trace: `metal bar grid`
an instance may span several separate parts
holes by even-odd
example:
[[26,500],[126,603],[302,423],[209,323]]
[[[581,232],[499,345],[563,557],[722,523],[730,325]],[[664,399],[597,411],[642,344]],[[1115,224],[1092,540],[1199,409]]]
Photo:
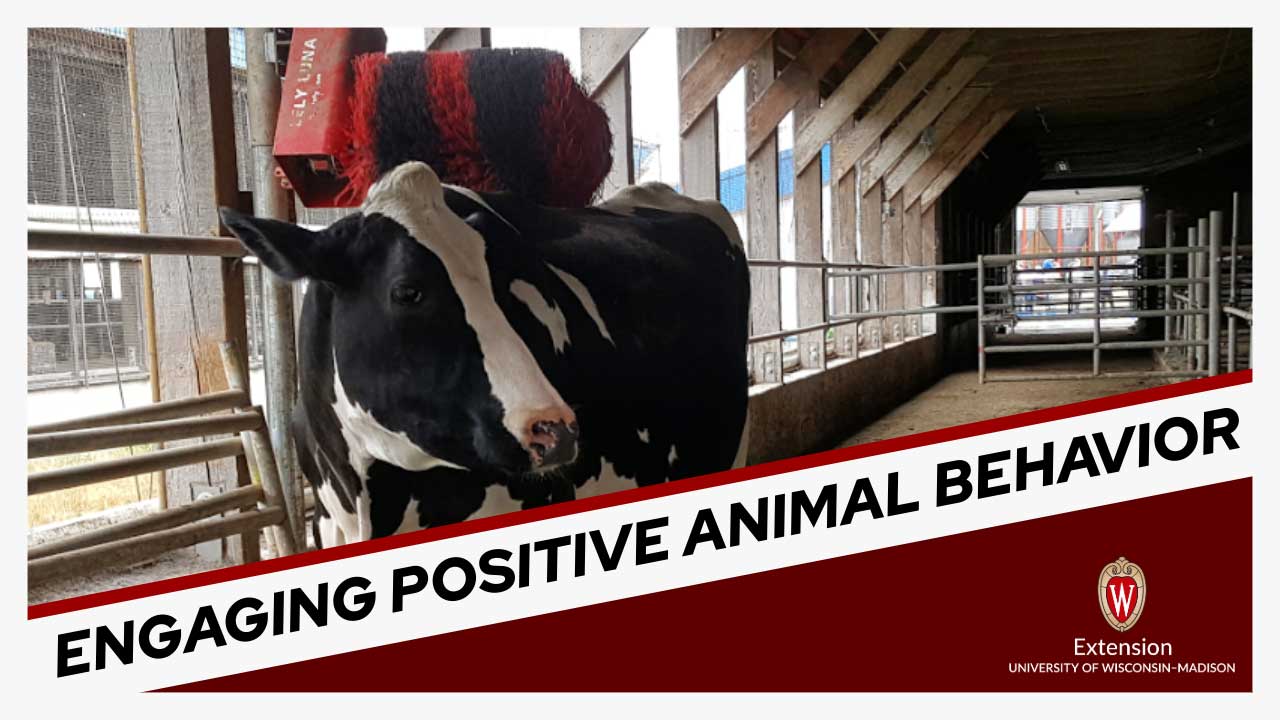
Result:
[[[1197,377],[1216,374],[1219,370],[1218,352],[1222,344],[1220,321],[1226,313],[1229,325],[1234,314],[1221,301],[1223,214],[1216,211],[1189,230],[1187,247],[1173,247],[1172,213],[1168,213],[1164,247],[1016,255],[988,255],[978,258],[982,266],[1003,266],[1009,280],[1002,284],[988,283],[985,271],[978,272],[978,294],[981,311],[978,340],[979,382],[1134,377]],[[1067,312],[1036,319],[1048,321],[1091,321],[1090,341],[1078,342],[988,346],[986,326],[1016,322],[1025,307],[1040,310],[1065,308]],[[1076,352],[1089,351],[1093,357],[1091,374],[1029,374],[989,376],[984,357],[989,353]],[[1136,373],[1102,372],[1102,351],[1131,349],[1186,349],[1189,358],[1187,369]],[[1162,340],[1103,341],[1102,321],[1108,318],[1170,318]],[[1140,264],[1103,265],[1104,257],[1150,257],[1163,256],[1163,277],[1108,278],[1108,271],[1138,272]],[[1018,268],[1016,262],[1030,260],[1063,260],[1076,259],[1089,263],[1072,267]],[[1163,288],[1163,308],[1142,308],[1137,288]],[[1015,281],[1019,274],[1059,275],[1064,280],[1039,285]],[[1172,260],[1177,254],[1189,257],[1186,277],[1174,277]],[[1237,239],[1227,254],[1234,269],[1238,257],[1251,251],[1251,246],[1240,245]],[[1103,309],[1104,297],[1117,288],[1125,291],[1122,296],[1106,298],[1113,308],[1118,299],[1125,309]],[[991,312],[999,306],[985,302],[988,295],[1001,295],[1005,301],[1001,312]]]

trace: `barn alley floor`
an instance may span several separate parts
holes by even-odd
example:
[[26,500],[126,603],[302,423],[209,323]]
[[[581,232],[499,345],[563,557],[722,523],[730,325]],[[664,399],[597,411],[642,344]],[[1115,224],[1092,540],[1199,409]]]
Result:
[[[950,374],[837,446],[844,447],[998,417],[1141,389],[1165,383],[1168,379],[1097,379],[1069,381],[997,382],[979,385],[976,369]],[[1091,354],[1087,353],[1033,353],[1017,356],[990,356],[988,360],[988,378],[1009,374],[1088,372],[1091,368]],[[1141,371],[1154,369],[1154,360],[1149,352],[1139,351],[1132,353],[1103,353],[1102,368],[1104,372]]]

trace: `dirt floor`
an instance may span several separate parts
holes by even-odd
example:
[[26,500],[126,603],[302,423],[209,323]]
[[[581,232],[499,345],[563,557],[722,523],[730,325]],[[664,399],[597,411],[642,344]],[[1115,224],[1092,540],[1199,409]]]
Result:
[[[977,370],[952,373],[839,445],[843,447],[998,417],[1151,387],[1169,381],[1161,378],[1145,379],[1118,379],[1060,380],[1025,382],[989,382],[979,386]],[[990,356],[988,362],[988,379],[1014,374],[1078,373],[1091,371],[1091,353],[1033,353],[1014,356]],[[1155,369],[1151,352],[1138,351],[1131,354],[1104,353],[1102,368],[1104,372],[1141,371]]]

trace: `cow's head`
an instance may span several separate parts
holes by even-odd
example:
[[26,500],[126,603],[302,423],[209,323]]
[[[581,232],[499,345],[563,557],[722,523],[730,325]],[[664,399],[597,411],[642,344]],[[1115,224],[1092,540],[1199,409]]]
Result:
[[416,471],[442,465],[516,473],[546,471],[575,459],[577,421],[498,305],[494,293],[495,280],[486,257],[487,242],[495,242],[494,218],[480,211],[463,218],[446,204],[445,193],[435,173],[425,164],[416,162],[400,165],[374,185],[362,210],[320,232],[222,209],[223,220],[252,253],[280,277],[322,283],[332,292],[332,313],[325,319],[333,346],[334,408],[349,446],[365,456]]

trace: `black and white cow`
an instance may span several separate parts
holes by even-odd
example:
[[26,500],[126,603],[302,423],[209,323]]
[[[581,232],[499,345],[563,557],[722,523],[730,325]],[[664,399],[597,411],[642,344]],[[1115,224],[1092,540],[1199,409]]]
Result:
[[300,329],[300,401],[292,424],[302,470],[317,492],[316,544],[330,546],[616,490],[705,474],[743,464],[746,446],[749,280],[742,242],[729,213],[718,203],[695,201],[659,184],[630,187],[596,207],[567,211],[536,206],[504,194],[481,194],[442,184],[427,164],[413,162],[394,168],[373,187],[362,210],[319,232],[222,209],[223,221],[266,266],[285,279],[308,279]]

